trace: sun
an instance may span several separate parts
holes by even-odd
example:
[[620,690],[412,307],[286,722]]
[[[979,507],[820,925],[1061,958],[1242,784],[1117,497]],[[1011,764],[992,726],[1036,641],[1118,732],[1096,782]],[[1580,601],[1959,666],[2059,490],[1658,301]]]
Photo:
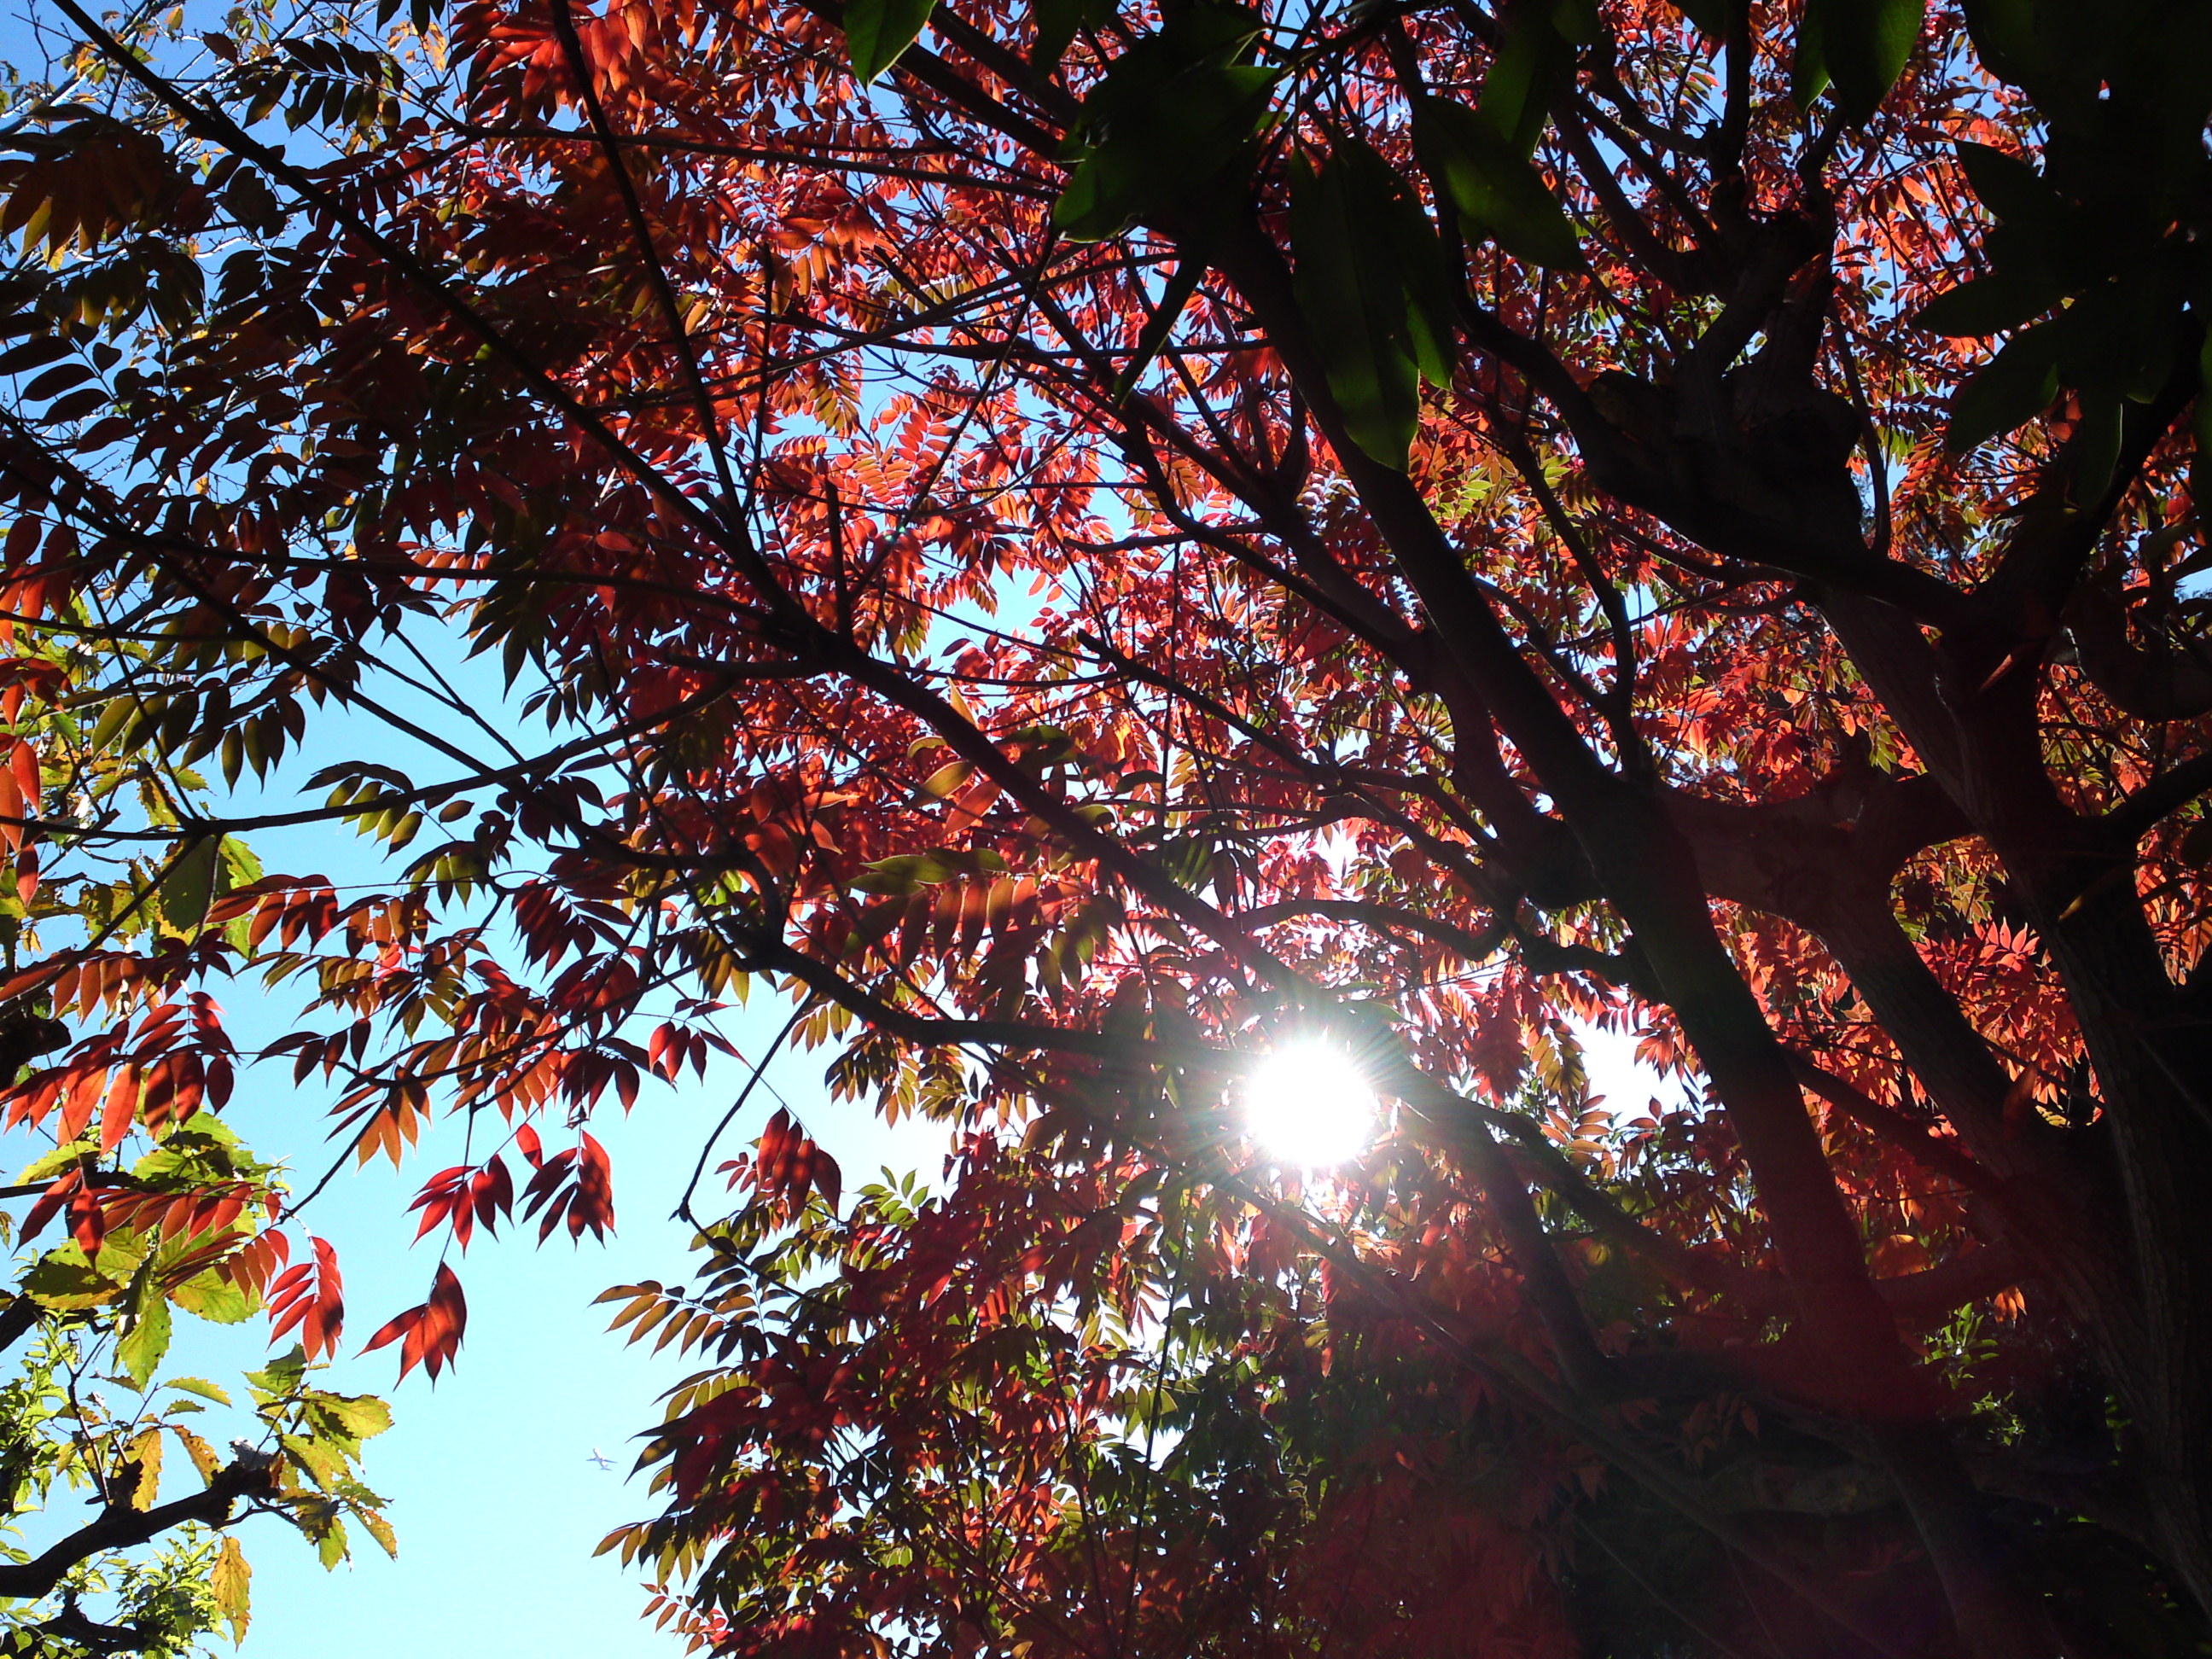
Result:
[[1308,1038],[1288,1042],[1267,1056],[1247,1076],[1243,1090],[1247,1126],[1263,1150],[1279,1164],[1315,1170],[1348,1162],[1365,1150],[1375,1133],[1379,1104],[1372,1087],[1347,1053],[1324,1040]]

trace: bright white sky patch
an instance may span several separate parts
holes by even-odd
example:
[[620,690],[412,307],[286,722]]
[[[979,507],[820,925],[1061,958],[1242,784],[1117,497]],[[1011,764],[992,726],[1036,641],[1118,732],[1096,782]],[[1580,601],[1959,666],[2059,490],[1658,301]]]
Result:
[[1379,1108],[1373,1088],[1343,1049],[1317,1038],[1289,1042],[1262,1060],[1245,1079],[1243,1099],[1247,1126],[1261,1146],[1275,1161],[1311,1170],[1350,1161],[1365,1150],[1375,1133]]

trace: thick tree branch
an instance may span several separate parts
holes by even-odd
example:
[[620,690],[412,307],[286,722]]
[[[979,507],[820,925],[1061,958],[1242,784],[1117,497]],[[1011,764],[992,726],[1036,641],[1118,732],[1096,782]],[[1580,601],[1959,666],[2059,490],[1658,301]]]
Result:
[[229,1522],[235,1503],[276,1491],[276,1466],[270,1460],[238,1460],[218,1469],[204,1489],[190,1496],[143,1510],[112,1501],[94,1522],[60,1540],[26,1563],[0,1563],[0,1596],[33,1601],[52,1592],[71,1568],[103,1553],[135,1547],[189,1522],[219,1527]]

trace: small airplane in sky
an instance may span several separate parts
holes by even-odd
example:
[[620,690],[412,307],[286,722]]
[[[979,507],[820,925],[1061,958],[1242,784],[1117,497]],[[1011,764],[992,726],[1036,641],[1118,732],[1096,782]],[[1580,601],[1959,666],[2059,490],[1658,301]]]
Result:
[[586,1462],[594,1464],[602,1470],[611,1470],[613,1466],[612,1461],[595,1446],[586,1458]]

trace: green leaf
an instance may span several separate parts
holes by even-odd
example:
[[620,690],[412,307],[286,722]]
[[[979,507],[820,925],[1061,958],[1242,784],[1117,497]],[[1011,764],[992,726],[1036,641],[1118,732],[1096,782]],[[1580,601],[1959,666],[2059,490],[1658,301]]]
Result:
[[204,924],[214,891],[221,842],[216,836],[202,836],[179,842],[161,877],[155,902],[166,929],[179,934],[193,934]]
[[2050,310],[2063,297],[2055,283],[2045,278],[2002,271],[1966,283],[1940,295],[1912,314],[1913,325],[1950,337],[1984,337],[2019,326]]
[[246,842],[232,836],[225,836],[221,842],[222,890],[227,892],[247,886],[263,878],[264,868],[258,856]]
[[1206,192],[1261,129],[1279,70],[1243,62],[1260,33],[1260,21],[1253,14],[1216,0],[1200,0],[1176,14],[1158,33],[1141,39],[1119,57],[1084,106],[1071,155],[1078,162],[1053,211],[1053,226],[1071,241],[1095,241],[1115,235],[1133,220],[1156,218]]
[[167,1301],[152,1284],[152,1275],[142,1268],[140,1279],[145,1289],[133,1286],[137,1310],[127,1332],[118,1340],[115,1348],[118,1364],[134,1386],[143,1392],[171,1343],[173,1323]]
[[123,1295],[125,1287],[96,1270],[76,1245],[70,1244],[43,1256],[21,1280],[21,1289],[41,1307],[55,1312],[79,1311],[114,1302]]
[[2101,498],[2111,483],[2118,459],[2122,435],[2124,400],[2116,395],[2094,396],[2085,392],[2081,397],[2082,410],[2076,429],[2077,460],[2069,492],[2077,505],[2088,506]]
[[1803,13],[1792,59],[1790,92],[1792,100],[1800,111],[1808,111],[1832,83],[1820,34],[1821,11],[1819,6],[1809,3]]
[[260,1298],[242,1286],[230,1283],[212,1268],[172,1287],[169,1298],[187,1312],[208,1322],[228,1324],[241,1323],[260,1310]]
[[371,1394],[314,1394],[312,1398],[318,1411],[327,1411],[332,1421],[356,1440],[373,1440],[392,1426],[392,1407]]
[[945,860],[931,854],[895,855],[871,863],[848,884],[855,890],[876,895],[896,896],[912,893],[919,886],[937,884],[951,878],[956,872]]
[[1477,105],[1478,118],[1513,155],[1523,160],[1532,155],[1544,127],[1553,98],[1573,76],[1574,49],[1555,23],[1553,7],[1541,0],[1521,0],[1503,10],[1499,43],[1480,87]]
[[104,751],[120,734],[125,727],[143,707],[137,695],[127,695],[112,699],[104,706],[89,739],[89,747],[97,751]]
[[245,1378],[249,1386],[265,1396],[279,1398],[291,1395],[298,1387],[307,1364],[304,1346],[295,1343],[291,1349],[259,1371],[246,1373]]
[[1990,145],[1962,141],[1956,145],[1957,156],[1978,200],[2000,221],[2014,224],[2030,224],[2040,228],[2054,228],[2068,212],[2063,199],[2029,161],[2021,156]]
[[1729,10],[1727,0],[1676,0],[1676,7],[1698,31],[1711,40],[1719,41],[1726,37]]
[[137,1280],[154,1245],[151,1237],[135,1227],[111,1228],[104,1236],[94,1258],[94,1266],[106,1277],[132,1285],[134,1295]]
[[76,1140],[59,1145],[34,1160],[16,1177],[17,1184],[30,1184],[51,1181],[77,1164],[88,1153],[96,1153],[99,1148],[88,1133]]
[[312,1389],[302,1395],[309,1419],[324,1431],[356,1445],[390,1430],[392,1419],[390,1407],[383,1399],[370,1395],[349,1396]]
[[1586,267],[1574,228],[1532,164],[1507,148],[1474,112],[1447,99],[1423,98],[1415,107],[1416,137],[1473,238],[1493,237],[1506,252],[1519,258],[1554,269],[1579,270]]
[[210,1580],[217,1610],[225,1620],[235,1644],[242,1642],[250,1623],[250,1583],[252,1570],[235,1536],[225,1536]]
[[1110,0],[1036,0],[1034,13],[1036,33],[1031,53],[1031,64],[1048,70],[1057,65],[1078,32],[1083,27],[1101,28],[1115,15]]
[[1364,240],[1344,162],[1334,155],[1316,171],[1300,160],[1292,166],[1290,216],[1296,298],[1323,365],[1346,435],[1372,459],[1404,471],[1419,415],[1419,370],[1406,336],[1407,296],[1389,248]]
[[942,799],[959,789],[975,772],[974,763],[955,760],[935,770],[921,785],[922,792],[934,798]]
[[313,1437],[281,1432],[277,1437],[279,1445],[296,1468],[307,1476],[318,1488],[326,1491],[346,1473],[347,1460],[343,1449],[325,1440]]
[[1952,401],[1946,438],[1946,451],[1954,455],[1965,453],[1993,437],[2009,432],[2047,407],[2057,395],[2058,382],[2057,357],[2060,344],[2057,319],[2015,335],[1991,362],[1959,388]]
[[848,0],[844,21],[848,54],[855,76],[864,86],[873,82],[917,39],[933,9],[933,0]]
[[225,1390],[212,1382],[197,1377],[183,1376],[167,1379],[162,1387],[188,1393],[226,1407],[232,1404],[231,1397]]
[[1808,106],[1823,85],[1832,80],[1838,108],[1846,119],[1856,123],[1869,118],[1887,95],[1910,59],[1925,21],[1926,0],[1808,0],[1801,29],[1792,93],[1801,107]]

